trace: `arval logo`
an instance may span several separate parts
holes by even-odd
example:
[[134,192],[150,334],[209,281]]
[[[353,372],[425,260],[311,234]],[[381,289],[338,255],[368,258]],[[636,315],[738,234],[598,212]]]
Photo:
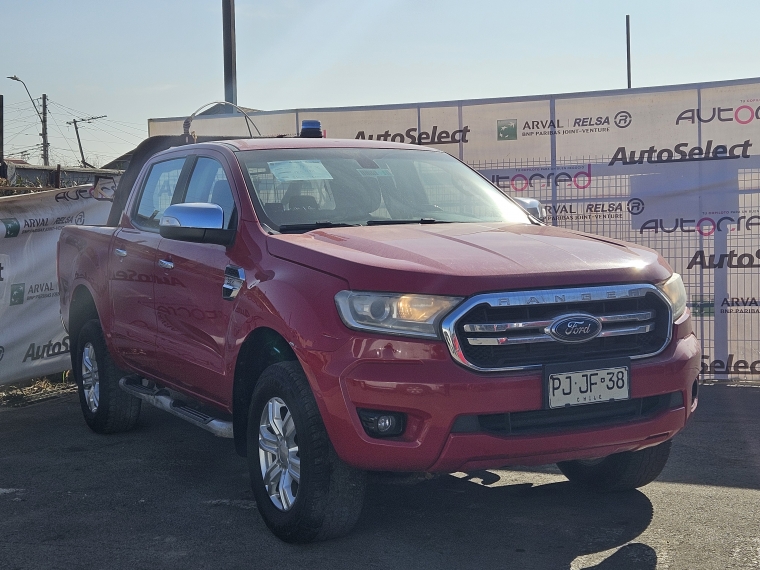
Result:
[[590,341],[601,333],[602,325],[598,319],[590,315],[584,314],[562,315],[556,319],[547,327],[546,332],[558,341],[566,343],[580,343]]
[[5,218],[0,220],[1,225],[0,227],[0,231],[4,230],[4,234],[3,237],[7,238],[14,237],[18,237],[20,229],[20,224],[18,218]]

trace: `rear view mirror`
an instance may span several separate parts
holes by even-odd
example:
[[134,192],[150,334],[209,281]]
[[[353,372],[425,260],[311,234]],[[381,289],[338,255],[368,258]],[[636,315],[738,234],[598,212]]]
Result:
[[204,203],[173,204],[166,208],[160,220],[159,227],[160,235],[165,238],[174,240],[201,243],[212,243],[227,246],[234,240],[235,229],[223,229],[224,219],[223,209],[218,204]]
[[540,201],[532,198],[518,197],[511,197],[524,209],[535,218],[542,222],[545,222],[544,208]]

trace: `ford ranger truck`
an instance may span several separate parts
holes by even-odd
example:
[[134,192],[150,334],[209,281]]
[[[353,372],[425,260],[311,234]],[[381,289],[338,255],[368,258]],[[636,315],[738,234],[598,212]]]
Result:
[[429,147],[372,141],[311,138],[271,138],[202,143],[172,148],[148,158],[136,179],[117,227],[67,226],[57,243],[62,319],[72,341],[72,365],[86,425],[99,434],[126,431],[135,425],[143,400],[234,442],[238,454],[246,457],[258,509],[270,530],[283,541],[306,542],[347,534],[360,515],[368,472],[442,473],[555,462],[570,481],[607,491],[637,488],[654,480],[665,466],[673,439],[696,409],[700,356],[681,279],[658,253],[641,246],[545,225],[461,161]]

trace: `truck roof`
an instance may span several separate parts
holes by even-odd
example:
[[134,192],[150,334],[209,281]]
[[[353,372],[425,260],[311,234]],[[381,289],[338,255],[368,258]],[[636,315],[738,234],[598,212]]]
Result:
[[209,145],[214,146],[223,145],[232,146],[238,151],[275,149],[328,148],[405,148],[409,150],[425,150],[441,152],[436,149],[414,144],[400,143],[373,140],[355,139],[334,139],[290,137],[279,137],[275,138],[251,138],[217,141],[205,143],[199,143],[199,147]]

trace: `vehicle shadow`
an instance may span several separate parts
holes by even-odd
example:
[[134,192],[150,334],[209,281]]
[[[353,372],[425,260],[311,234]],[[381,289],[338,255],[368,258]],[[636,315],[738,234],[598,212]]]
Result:
[[738,387],[723,385],[705,385],[700,388],[699,406],[684,430],[675,438],[669,461],[657,481],[751,489],[760,489],[760,424],[757,420],[757,411],[760,407],[760,387]]
[[[354,534],[348,538],[367,560],[387,559],[380,550],[391,543],[406,567],[423,568],[535,568],[567,569],[579,557],[596,554],[597,566],[582,566],[595,569],[644,570],[656,568],[657,554],[646,544],[632,543],[652,522],[653,507],[647,496],[638,491],[615,494],[603,494],[583,489],[564,481],[556,482],[558,476],[527,472],[506,474],[507,481],[490,471],[467,474],[464,478],[445,476],[412,486],[374,484],[369,487],[362,517]],[[369,539],[383,536],[380,545]]]
[[[700,388],[699,405],[686,427],[674,438],[670,457],[666,466],[656,481],[660,483],[673,483],[760,490],[760,424],[757,420],[757,411],[760,407],[760,387],[750,386],[705,385]],[[522,471],[545,472],[547,467],[541,466],[534,468],[518,468]]]

